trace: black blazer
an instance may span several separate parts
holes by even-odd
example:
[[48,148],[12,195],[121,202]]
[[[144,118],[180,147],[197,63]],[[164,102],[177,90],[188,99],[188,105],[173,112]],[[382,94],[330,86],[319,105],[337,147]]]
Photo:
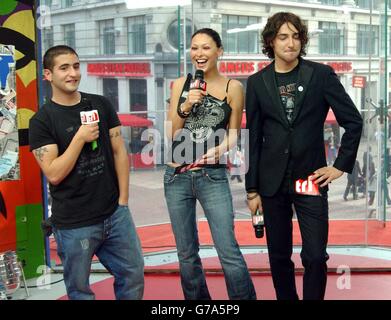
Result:
[[323,133],[324,123],[330,106],[336,117],[338,124],[345,129],[337,157],[333,166],[342,171],[350,173],[354,166],[362,130],[362,119],[360,114],[331,67],[326,65],[306,60],[300,58],[298,78],[296,86],[295,106],[292,125],[289,124],[280,98],[276,82],[274,67],[274,62],[262,70],[249,77],[247,82],[246,105],[247,128],[249,132],[248,171],[246,175],[246,191],[257,191],[262,196],[273,196],[278,190],[282,182],[287,166],[289,157],[291,157],[293,165],[292,178],[295,180],[299,178],[305,179],[316,170],[327,165],[325,157],[325,150]]

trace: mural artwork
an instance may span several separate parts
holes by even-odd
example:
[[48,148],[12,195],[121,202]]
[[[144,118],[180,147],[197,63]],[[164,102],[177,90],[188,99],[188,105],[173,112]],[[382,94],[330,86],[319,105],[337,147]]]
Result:
[[19,144],[17,123],[16,90],[14,46],[0,45],[0,181],[9,180],[18,180],[20,177],[19,154]]

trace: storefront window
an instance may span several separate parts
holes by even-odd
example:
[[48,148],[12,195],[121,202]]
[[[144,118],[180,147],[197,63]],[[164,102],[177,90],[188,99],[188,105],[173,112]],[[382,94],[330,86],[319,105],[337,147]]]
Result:
[[119,111],[118,96],[118,81],[117,79],[109,78],[104,78],[103,81],[103,95],[110,100],[111,104],[113,105],[117,112]]
[[138,16],[134,17],[128,18],[128,54],[146,54],[146,33],[145,16]]
[[[146,80],[142,79],[130,79],[129,81],[130,99],[130,112],[134,112],[147,111],[147,84]],[[142,116],[146,116],[147,114],[146,112],[145,113],[141,113],[138,115]]]

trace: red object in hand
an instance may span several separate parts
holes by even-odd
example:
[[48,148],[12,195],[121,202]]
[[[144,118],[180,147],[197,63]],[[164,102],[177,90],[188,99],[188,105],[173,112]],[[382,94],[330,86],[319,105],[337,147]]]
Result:
[[305,195],[320,196],[319,187],[318,185],[313,182],[315,181],[310,180],[311,175],[306,179],[308,180],[299,179],[295,181],[295,193]]

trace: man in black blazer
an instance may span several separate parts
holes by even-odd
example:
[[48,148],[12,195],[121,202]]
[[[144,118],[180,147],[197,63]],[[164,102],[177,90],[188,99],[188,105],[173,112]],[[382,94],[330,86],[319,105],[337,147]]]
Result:
[[[265,224],[271,271],[277,299],[298,299],[295,282],[294,265],[291,259],[292,251],[292,219],[294,206],[300,228],[302,240],[301,260],[305,269],[303,283],[303,299],[324,299],[327,276],[328,203],[327,198],[328,184],[346,172],[350,173],[354,166],[362,130],[362,118],[331,67],[302,59],[308,39],[307,29],[299,17],[291,13],[279,12],[270,17],[263,31],[263,52],[273,59],[272,63],[249,78],[247,83],[246,104],[247,126],[249,130],[249,167],[246,177],[246,187],[248,204],[252,214],[258,209],[264,212]],[[323,132],[324,122],[330,106],[340,126],[345,129],[337,157],[333,165],[328,167],[326,162]]]

